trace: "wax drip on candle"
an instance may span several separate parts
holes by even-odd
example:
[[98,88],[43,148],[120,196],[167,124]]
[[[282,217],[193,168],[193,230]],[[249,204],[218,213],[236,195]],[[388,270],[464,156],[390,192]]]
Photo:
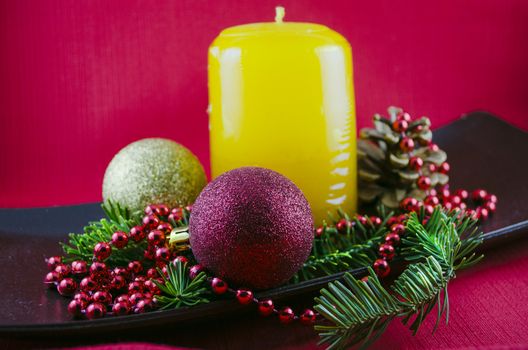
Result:
[[277,6],[275,9],[276,11],[275,22],[278,23],[283,23],[283,19],[285,15],[285,8],[281,6]]

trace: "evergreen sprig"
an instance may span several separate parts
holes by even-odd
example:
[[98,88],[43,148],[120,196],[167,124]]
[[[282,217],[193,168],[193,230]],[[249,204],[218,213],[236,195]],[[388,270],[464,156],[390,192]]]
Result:
[[[325,276],[352,269],[370,265],[376,258],[376,248],[383,239],[386,233],[385,227],[387,220],[391,217],[392,213],[387,213],[383,207],[378,207],[378,214],[382,221],[382,225],[375,225],[368,217],[365,226],[357,217],[352,219],[345,213],[339,210],[337,219],[330,216],[330,220],[334,225],[323,226],[323,234],[319,237],[314,238],[312,250],[309,257],[302,267],[291,280],[292,284],[322,276]],[[344,219],[352,224],[341,232],[336,229],[335,225],[340,219]]]
[[[70,233],[68,236],[68,243],[60,243],[65,254],[64,261],[69,262],[76,260],[92,261],[94,247],[97,243],[110,241],[113,233],[117,231],[122,231],[127,232],[134,226],[140,223],[140,214],[133,214],[126,208],[114,202],[108,201],[101,204],[102,208],[105,213],[106,217],[98,221],[92,222],[85,226],[82,234]],[[106,262],[110,266],[119,266],[142,255],[142,253],[146,247],[146,242],[137,243],[131,240],[125,248],[113,252]]]
[[437,306],[437,320],[434,331],[445,314],[447,324],[449,313],[449,306],[447,286],[457,270],[473,265],[483,257],[477,256],[473,252],[482,241],[481,234],[476,233],[474,220],[459,217],[459,212],[446,213],[438,207],[424,227],[416,213],[411,214],[406,226],[407,230],[406,237],[402,242],[402,257],[411,263],[406,269],[394,282],[390,289],[383,287],[373,270],[369,267],[369,276],[366,282],[356,279],[349,273],[345,274],[343,283],[339,281],[329,283],[327,288],[321,289],[321,295],[316,300],[315,309],[326,319],[326,323],[314,326],[321,336],[321,343],[329,343],[329,349],[339,349],[360,343],[362,347],[368,347],[383,333],[390,322],[396,318],[401,318],[405,325],[410,323],[409,327],[415,335],[428,314]]
[[205,273],[201,271],[193,280],[189,276],[189,269],[186,263],[177,260],[175,265],[171,263],[167,265],[167,275],[164,275],[160,269],[157,270],[162,277],[163,283],[153,280],[163,294],[156,297],[157,302],[161,309],[176,308],[187,306],[192,306],[209,302],[208,296],[209,292],[207,288],[207,277]]

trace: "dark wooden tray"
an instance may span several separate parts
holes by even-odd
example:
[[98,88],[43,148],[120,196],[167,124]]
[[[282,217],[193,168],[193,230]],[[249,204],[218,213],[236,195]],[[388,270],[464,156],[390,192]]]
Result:
[[[0,288],[3,304],[0,310],[0,336],[54,336],[60,333],[70,335],[82,333],[97,334],[118,330],[140,328],[202,320],[239,311],[244,308],[233,300],[218,301],[195,307],[87,321],[73,321],[66,311],[67,300],[53,291],[49,291],[41,282],[45,273],[44,257],[62,253],[57,242],[65,240],[68,232],[79,232],[88,221],[98,219],[103,215],[98,203],[75,206],[27,209],[0,209],[0,265],[2,280]],[[498,210],[494,217],[480,228],[486,233],[483,249],[498,245],[502,241],[520,237],[528,231],[528,186],[525,179],[528,169],[525,159],[528,154],[528,134],[484,112],[474,112],[451,124],[436,131],[434,140],[448,153],[451,170],[451,188],[463,187],[469,189],[483,187],[499,196]],[[338,278],[343,274],[338,274],[275,289],[260,294],[278,301],[315,292],[330,281]],[[351,271],[357,275],[364,274],[365,268]]]

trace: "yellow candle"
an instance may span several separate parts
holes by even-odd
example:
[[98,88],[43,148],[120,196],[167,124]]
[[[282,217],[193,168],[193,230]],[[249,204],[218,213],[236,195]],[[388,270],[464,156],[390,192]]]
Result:
[[316,224],[321,224],[329,212],[340,208],[352,214],[356,209],[356,156],[355,109],[350,46],[346,39],[339,34],[322,25],[307,23],[283,22],[284,10],[278,7],[275,22],[242,25],[224,29],[209,48],[209,99],[211,163],[213,178],[228,170],[243,166],[260,166],[272,169],[288,177],[303,191],[311,206]]

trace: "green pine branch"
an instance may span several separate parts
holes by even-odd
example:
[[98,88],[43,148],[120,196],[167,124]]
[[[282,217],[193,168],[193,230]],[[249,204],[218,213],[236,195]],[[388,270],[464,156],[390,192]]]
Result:
[[321,336],[321,343],[327,343],[329,349],[341,349],[356,344],[367,347],[381,336],[390,322],[399,317],[415,335],[431,311],[437,306],[437,319],[433,333],[444,314],[447,322],[449,317],[448,283],[454,277],[457,270],[471,266],[482,258],[473,252],[482,241],[482,235],[476,232],[474,220],[459,217],[458,212],[445,213],[439,206],[424,226],[416,213],[412,213],[407,222],[407,234],[403,241],[401,254],[410,264],[402,274],[395,280],[390,289],[384,288],[371,268],[366,282],[356,279],[349,273],[345,274],[343,283],[338,281],[329,283],[327,288],[322,289],[314,307],[326,320],[324,324],[314,326]]
[[186,306],[192,306],[209,302],[208,296],[209,292],[207,285],[207,277],[204,272],[200,272],[192,281],[189,276],[189,270],[187,264],[177,260],[176,265],[170,264],[167,265],[167,275],[165,276],[159,268],[158,271],[163,279],[163,283],[153,280],[163,294],[156,296],[158,305],[163,309],[174,308],[178,308]]
[[[383,207],[378,207],[378,215],[382,220],[382,224],[378,226],[374,225],[368,218],[365,226],[356,218],[352,219],[344,212],[338,211],[338,219],[329,216],[334,225],[323,227],[324,232],[321,236],[314,239],[312,251],[309,257],[302,267],[295,275],[292,279],[290,283],[296,283],[322,276],[325,276],[345,271],[370,265],[376,258],[375,252],[377,247],[383,239],[386,233],[386,223],[393,213],[387,213]],[[353,223],[346,231],[340,232],[336,229],[335,224],[342,218]]]
[[[93,257],[93,250],[95,245],[100,242],[110,242],[113,232],[120,231],[129,232],[129,230],[140,222],[140,215],[131,213],[127,208],[123,207],[117,203],[106,201],[101,206],[107,217],[95,222],[91,222],[83,228],[83,233],[78,234],[74,233],[68,234],[68,243],[60,243],[65,254],[64,259],[67,263],[76,260],[83,260],[87,262],[91,262]],[[106,262],[111,266],[120,266],[131,260],[135,260],[138,256],[142,256],[143,252],[146,247],[146,242],[137,243],[130,239],[125,249],[115,250]]]

